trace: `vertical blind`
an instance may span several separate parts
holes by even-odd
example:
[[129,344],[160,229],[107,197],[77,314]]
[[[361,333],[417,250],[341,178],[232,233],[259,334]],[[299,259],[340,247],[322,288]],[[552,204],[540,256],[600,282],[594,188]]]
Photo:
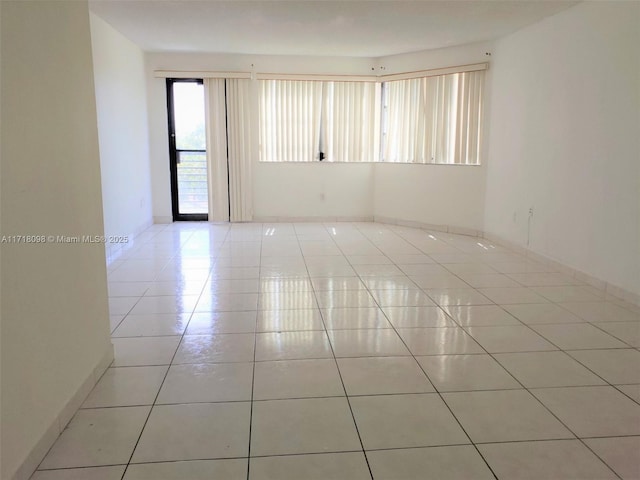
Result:
[[379,152],[379,127],[380,109],[377,100],[380,87],[373,82],[303,81],[295,80],[261,80],[259,110],[260,160],[268,162],[309,162],[322,159],[340,162],[377,161]]
[[464,72],[444,75],[404,80],[391,81],[384,84],[384,127],[382,143],[382,160],[388,162],[458,164],[478,164],[481,145],[482,96],[484,72]]
[[209,216],[212,221],[229,221],[229,213],[228,180],[227,157],[227,141],[225,83],[224,79],[209,78],[204,80],[205,88],[205,112],[207,153],[209,196]]
[[270,162],[309,162],[321,159],[338,162],[373,162],[377,161],[411,163],[480,164],[482,104],[484,71],[472,71],[377,83],[354,81],[260,80],[260,112],[259,116],[260,160]]
[[259,136],[260,160],[270,162],[310,162],[318,159],[318,150],[320,134],[320,124],[322,109],[322,82],[315,81],[261,80],[260,85],[259,120],[260,130]]
[[252,152],[253,148],[252,135],[250,80],[242,79],[226,79],[228,155],[229,176],[230,220],[234,222],[243,221],[251,221],[253,217],[252,204],[252,171],[251,167],[253,156]]
[[379,156],[379,129],[380,113],[379,104],[376,100],[380,88],[378,84],[371,82],[324,82],[323,111],[321,126],[321,140],[320,149],[324,154],[326,160],[340,162],[370,162],[377,161]]

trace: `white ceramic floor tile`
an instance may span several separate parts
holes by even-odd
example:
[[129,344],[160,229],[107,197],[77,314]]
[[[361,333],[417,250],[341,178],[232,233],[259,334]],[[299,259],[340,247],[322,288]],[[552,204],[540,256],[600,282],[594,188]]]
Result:
[[543,351],[557,350],[557,348],[535,332],[526,326],[484,326],[482,327],[469,327],[465,329],[476,341],[490,353],[512,352]]
[[459,275],[466,283],[475,288],[504,287],[519,287],[523,285],[504,274],[496,273],[460,273]]
[[359,452],[351,453],[336,453],[305,455],[277,456],[256,458],[251,458],[250,480],[295,480],[303,478],[307,480],[367,480],[371,478],[364,454]]
[[120,282],[108,282],[108,293],[109,297],[142,297],[145,293],[153,283],[151,282],[129,282],[124,281]]
[[478,443],[521,441],[526,440],[561,439],[574,438],[573,434],[568,430],[543,406],[528,392],[524,390],[504,390],[500,391],[486,391],[443,394],[443,398],[470,437],[473,442]]
[[551,286],[547,287],[531,287],[534,291],[551,301],[556,302],[596,302],[600,300],[604,300],[604,292],[600,292],[591,287],[577,286]]
[[606,479],[616,479],[617,477],[603,462],[578,440],[558,440],[554,441],[518,442],[478,445],[480,451],[498,477],[506,479],[538,480],[544,478],[593,480]]
[[481,305],[486,305],[494,303],[476,290],[469,288],[448,288],[446,289],[430,289],[426,290],[427,294],[439,305],[444,306],[458,306]]
[[501,305],[505,310],[522,322],[529,325],[540,324],[550,324],[579,323],[584,322],[584,320],[560,306],[549,303],[543,304],[523,304]]
[[298,292],[311,291],[313,290],[313,286],[310,280],[306,278],[261,278],[259,281],[260,289],[260,293],[283,292]]
[[278,400],[254,402],[252,418],[251,451],[252,456],[260,456],[307,453],[321,453],[347,451],[357,451],[361,449],[360,443],[347,400],[343,398],[318,398],[314,399]]
[[210,295],[202,294],[194,310],[197,312],[230,311],[256,311],[258,304],[258,300],[259,294],[255,293],[236,293],[232,294]]
[[419,479],[426,480],[450,480],[473,479],[482,480],[494,479],[493,475],[481,457],[473,446],[458,446],[436,447],[370,451],[367,455],[373,476],[377,480]]
[[496,354],[494,358],[499,362],[519,381],[527,388],[574,386],[601,385],[606,384],[603,380],[563,352],[558,351],[554,352],[539,352]]
[[434,275],[447,275],[450,273],[444,266],[434,263],[432,259],[431,263],[421,264],[398,265],[404,274],[414,277],[418,277]]
[[362,329],[360,330],[328,330],[328,336],[330,340],[336,357],[390,356],[396,356],[409,355],[409,352],[396,332],[391,329]]
[[320,359],[316,360],[297,360],[266,362],[256,362],[253,388],[253,400],[265,400],[294,398],[344,396],[344,391],[336,364],[333,359]]
[[251,362],[254,358],[255,334],[221,334],[219,335],[204,335],[184,336],[176,353],[174,364],[222,363],[237,362]]
[[173,337],[150,337],[128,338],[115,338],[111,340],[114,347],[114,361],[112,366],[116,367],[125,366],[138,366],[167,365],[171,362],[180,341],[180,337],[177,336]]
[[431,381],[440,392],[483,390],[514,389],[522,388],[520,384],[498,363],[488,355],[440,355],[438,356],[429,356],[417,357],[418,361],[425,371]]
[[467,437],[438,394],[425,394],[397,395],[388,395],[353,397],[350,401],[356,421],[365,450],[389,448],[400,448],[426,446],[460,444],[470,443]]
[[365,285],[362,282],[359,277],[352,276],[354,277],[315,277],[311,279],[314,291],[352,290],[360,290],[365,289]]
[[633,437],[603,438],[585,439],[585,443],[624,480],[640,479],[640,462],[638,458],[638,452],[640,452],[640,435]]
[[322,311],[322,316],[327,330],[373,329],[380,328],[392,328],[392,326],[379,308],[375,307],[367,307],[363,308],[345,308],[327,309]]
[[260,333],[256,335],[256,361],[328,358],[333,357],[327,334],[323,331],[295,331],[293,332],[284,332]]
[[109,368],[101,378],[83,404],[83,408],[111,407],[145,405],[152,405],[159,391],[166,374],[168,367],[163,366],[151,367],[127,367]]
[[157,404],[168,404],[210,402],[251,401],[251,397],[253,373],[253,363],[226,363],[224,364],[197,364],[175,365],[171,366],[158,396]]
[[189,321],[190,314],[157,314],[135,315],[131,314],[126,316],[112,334],[112,337],[134,337],[157,336],[178,336],[183,334]]
[[249,293],[260,293],[260,279],[215,279],[206,284],[204,290],[207,294],[216,295],[230,294]]
[[111,408],[79,410],[52,447],[40,465],[39,469],[49,469],[124,464],[128,462],[142,428],[149,412],[151,407],[123,407],[119,408]]
[[367,358],[344,358],[338,359],[338,364],[347,394],[351,396],[360,395],[370,395],[408,393],[420,393],[435,392],[433,387],[414,359],[410,357],[371,357]]
[[186,335],[212,335],[236,333],[252,333],[256,331],[257,316],[257,312],[253,311],[244,311],[240,312],[214,312],[194,313],[191,317],[187,328],[185,332]]
[[640,383],[640,352],[633,349],[618,349],[614,350],[594,350],[572,351],[567,353],[608,382],[614,384],[633,384]]
[[198,299],[198,295],[189,295],[187,296],[158,296],[154,297],[148,296],[142,297],[136,305],[132,309],[130,314],[135,315],[174,313],[192,313]]
[[438,307],[415,307],[408,306],[404,307],[387,307],[383,308],[384,313],[395,328],[417,328],[440,327],[455,327],[457,324]]
[[485,353],[485,351],[475,340],[460,328],[456,327],[448,327],[446,328],[421,328],[399,329],[397,331],[413,355],[434,355],[457,354],[466,354]]
[[487,326],[510,325],[521,325],[521,322],[498,305],[475,305],[473,306],[446,306],[445,309],[450,316],[461,326]]
[[508,275],[508,277],[516,281],[521,285],[529,287],[544,286],[567,286],[582,285],[582,282],[574,278],[562,273],[513,273]]
[[640,404],[640,383],[635,385],[616,385],[616,388],[623,392],[623,393]]
[[469,285],[457,276],[447,272],[448,273],[442,273],[424,274],[417,276],[410,276],[411,280],[422,289],[470,289]]
[[153,408],[132,458],[132,463],[141,463],[166,461],[244,457],[248,455],[249,438],[250,402],[229,403],[170,405],[161,405]]
[[274,310],[263,311],[258,311],[257,332],[279,332],[294,331],[317,330],[323,330],[324,328],[320,311],[316,308],[308,308],[308,309]]
[[629,345],[637,348],[640,347],[640,322],[630,321],[632,322],[617,322],[595,323],[593,325],[606,332]]
[[246,480],[247,474],[247,459],[225,459],[223,460],[199,460],[141,464],[133,464],[129,466],[123,480],[202,480],[220,479],[229,480]]
[[113,297],[108,300],[109,307],[109,311],[110,315],[125,315],[129,313],[134,306],[140,299],[140,297]]
[[280,310],[293,310],[312,309],[317,307],[315,296],[312,291],[302,291],[300,292],[270,292],[262,293],[259,298],[258,305],[259,310],[273,311]]
[[629,346],[624,343],[590,324],[583,323],[580,324],[540,325],[534,325],[530,327],[558,347],[565,350],[582,349],[624,348]]
[[530,390],[539,400],[579,437],[594,437],[636,435],[640,435],[640,405],[612,387],[604,386],[593,386],[591,387],[579,387],[544,389],[536,389]]
[[334,290],[332,291],[322,291],[316,292],[319,307],[325,309],[352,307],[375,307],[377,305],[373,297],[366,290]]
[[390,277],[365,277],[361,279],[366,286],[368,288],[372,290],[399,289],[416,289],[418,285],[406,276],[392,276]]
[[587,321],[592,322],[597,322],[640,321],[640,313],[636,313],[609,302],[599,302],[567,302],[559,304],[564,308],[568,310]]
[[493,301],[494,303],[507,305],[509,304],[546,303],[549,301],[531,289],[524,287],[517,288],[512,287],[510,288],[484,288],[478,289],[481,293]]
[[127,465],[120,466],[90,467],[72,469],[50,470],[40,471],[36,471],[29,480],[120,480]]

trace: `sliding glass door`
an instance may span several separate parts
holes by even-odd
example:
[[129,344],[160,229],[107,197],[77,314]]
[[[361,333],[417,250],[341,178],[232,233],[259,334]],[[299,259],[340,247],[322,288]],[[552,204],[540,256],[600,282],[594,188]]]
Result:
[[205,125],[205,102],[203,81],[199,79],[167,79],[167,102],[168,108],[170,160],[172,200],[173,217],[174,221],[185,220],[208,220],[208,182]]

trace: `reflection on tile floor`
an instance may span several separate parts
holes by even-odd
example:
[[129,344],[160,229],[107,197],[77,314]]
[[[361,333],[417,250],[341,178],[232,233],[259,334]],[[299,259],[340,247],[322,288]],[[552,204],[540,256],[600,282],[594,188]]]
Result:
[[371,223],[234,224],[178,223],[151,227],[136,239],[135,246],[108,267],[111,325],[116,358],[32,477],[36,480],[233,479],[327,479],[640,478],[640,308],[615,300],[567,275],[477,238]]

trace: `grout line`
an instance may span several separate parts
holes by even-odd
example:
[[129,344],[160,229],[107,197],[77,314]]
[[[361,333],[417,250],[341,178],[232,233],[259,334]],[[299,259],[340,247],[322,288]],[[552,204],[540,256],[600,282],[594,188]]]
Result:
[[[325,337],[331,349],[335,366],[344,392],[346,401],[350,411],[352,419],[360,444],[362,451],[371,479],[373,480],[373,475],[367,453],[365,449],[361,434],[358,427],[346,387],[339,366],[332,342],[329,337],[324,318],[324,316],[320,308],[315,290],[314,291],[314,296],[317,306],[320,311],[320,317],[325,328]],[[307,274],[309,274],[308,267],[305,256],[303,254],[303,260],[307,269]]]

